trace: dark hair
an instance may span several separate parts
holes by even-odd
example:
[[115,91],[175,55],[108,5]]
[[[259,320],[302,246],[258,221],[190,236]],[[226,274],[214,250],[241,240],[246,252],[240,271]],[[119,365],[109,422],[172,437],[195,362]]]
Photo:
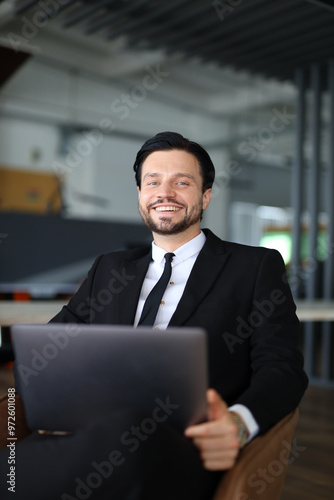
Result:
[[155,151],[182,150],[187,152],[195,156],[199,164],[203,181],[203,193],[207,189],[211,188],[215,177],[215,168],[209,155],[203,147],[196,143],[184,137],[179,133],[166,131],[159,133],[146,141],[136,155],[136,159],[133,168],[135,172],[135,177],[138,188],[141,189],[141,173],[142,165],[148,156]]

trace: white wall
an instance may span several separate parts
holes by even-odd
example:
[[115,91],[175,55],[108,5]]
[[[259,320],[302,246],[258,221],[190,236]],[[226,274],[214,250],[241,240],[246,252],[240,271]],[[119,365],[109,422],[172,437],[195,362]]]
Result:
[[[141,219],[138,213],[137,204],[137,191],[132,167],[136,153],[141,146],[141,142],[128,139],[101,135],[96,137],[96,146],[92,145],[92,152],[81,160],[73,169],[66,174],[66,187],[65,200],[68,216],[80,218],[84,217],[122,221],[124,222],[135,221],[139,222]],[[79,145],[84,143],[81,134],[73,137],[72,146],[74,151],[80,150]]]
[[228,216],[230,196],[230,190],[231,170],[229,170],[229,157],[226,151],[216,149],[212,150],[208,149],[208,152],[215,166],[216,174],[216,180],[213,185],[211,201],[203,216],[202,227],[209,227],[215,234],[224,239],[228,239]]
[[130,134],[139,134],[143,137],[148,137],[160,131],[169,130],[178,131],[203,144],[220,139],[227,129],[223,121],[209,115],[195,111],[188,105],[181,106],[178,101],[174,103],[158,94],[160,87],[169,85],[169,71],[161,71],[162,75],[156,74],[154,67],[148,69],[144,75],[130,82],[105,81],[84,75],[45,65],[35,60],[31,60],[19,70],[15,74],[2,88],[0,94],[0,111],[12,115],[19,114],[20,118],[25,116],[64,125],[92,127],[97,127],[106,133],[114,131]]
[[52,164],[58,147],[59,139],[59,128],[55,125],[50,125],[8,117],[0,117],[0,165],[27,170],[46,171],[52,172]]

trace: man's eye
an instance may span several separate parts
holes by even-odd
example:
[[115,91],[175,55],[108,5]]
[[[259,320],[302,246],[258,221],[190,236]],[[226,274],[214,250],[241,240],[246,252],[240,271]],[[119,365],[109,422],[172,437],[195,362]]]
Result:
[[157,181],[153,181],[147,184],[151,186],[152,185],[155,186],[153,185],[158,185],[158,182]]
[[178,184],[181,185],[187,185],[188,183],[183,181],[179,181]]

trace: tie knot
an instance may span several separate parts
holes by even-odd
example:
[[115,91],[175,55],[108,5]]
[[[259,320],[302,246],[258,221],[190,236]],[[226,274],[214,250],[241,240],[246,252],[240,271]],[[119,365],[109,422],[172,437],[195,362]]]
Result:
[[173,253],[167,253],[163,256],[165,257],[165,261],[169,263],[171,262],[175,254]]

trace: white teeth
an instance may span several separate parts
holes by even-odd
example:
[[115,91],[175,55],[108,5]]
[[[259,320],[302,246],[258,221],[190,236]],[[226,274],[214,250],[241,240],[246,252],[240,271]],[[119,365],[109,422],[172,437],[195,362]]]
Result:
[[175,211],[179,210],[179,207],[171,206],[159,206],[155,208],[155,210],[160,212],[161,211]]

